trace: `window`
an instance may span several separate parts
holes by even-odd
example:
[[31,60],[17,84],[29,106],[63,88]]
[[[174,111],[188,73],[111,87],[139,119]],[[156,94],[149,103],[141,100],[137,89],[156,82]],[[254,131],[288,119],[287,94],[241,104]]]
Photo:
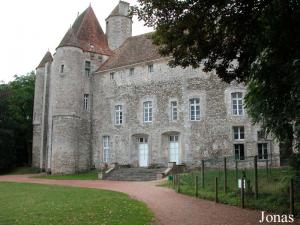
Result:
[[235,155],[235,159],[238,160],[244,160],[245,158],[244,148],[244,144],[234,144]]
[[268,158],[268,144],[266,143],[259,143],[258,146],[258,159],[263,160],[267,160]]
[[109,161],[109,136],[103,136],[103,162],[108,163]]
[[242,92],[235,92],[231,94],[232,102],[232,114],[235,115],[243,115],[243,96]]
[[152,122],[152,102],[150,101],[148,101],[146,102],[143,103],[144,119],[144,122]]
[[123,121],[123,118],[122,105],[119,105],[115,106],[115,124],[117,125],[121,125]]
[[114,80],[114,72],[111,72],[110,75],[110,80]]
[[84,110],[89,112],[90,110],[90,103],[89,94],[84,94]]
[[172,121],[176,121],[177,119],[177,113],[178,115],[177,106],[177,101],[171,101],[171,109],[170,107],[171,119]]
[[63,73],[64,71],[64,65],[62,64],[60,68],[60,73]]
[[134,75],[134,68],[130,68],[129,70],[129,74],[130,76]]
[[91,62],[89,61],[85,61],[85,74],[88,78],[90,76],[91,66]]
[[90,56],[91,60],[95,59],[95,54],[94,53],[90,53]]
[[194,99],[190,99],[190,120],[192,121],[196,121],[200,120],[200,99],[198,98],[192,98]]
[[151,65],[148,65],[148,69],[149,73],[153,73],[154,72],[154,68],[153,64],[149,64]]
[[245,137],[244,132],[244,127],[242,126],[236,126],[238,127],[233,127],[234,139],[235,140],[244,140],[244,135]]
[[100,55],[98,55],[98,61],[101,62],[103,61],[103,57]]

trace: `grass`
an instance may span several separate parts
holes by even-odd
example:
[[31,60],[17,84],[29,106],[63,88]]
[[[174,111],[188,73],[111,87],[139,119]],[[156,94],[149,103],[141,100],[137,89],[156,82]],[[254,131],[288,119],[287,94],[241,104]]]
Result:
[[46,175],[34,176],[34,178],[50,179],[59,180],[97,180],[98,178],[98,171],[96,170],[91,170],[93,171],[81,172],[75,174],[57,175]]
[[150,223],[153,217],[152,212],[148,209],[144,203],[129,198],[126,194],[115,192],[102,190],[71,187],[31,184],[0,182],[0,224],[11,225],[17,224],[20,225],[75,225],[105,225],[145,225]]
[[[245,201],[245,207],[252,208],[279,213],[289,213],[289,184],[290,180],[295,174],[295,172],[289,168],[271,168],[268,174],[265,169],[258,169],[258,183],[259,197],[256,201],[253,191],[254,191],[254,169],[249,169],[245,170],[247,179],[250,180],[250,188],[246,188]],[[201,176],[201,172],[195,172],[183,174],[180,175],[180,192],[189,195],[195,195],[195,177],[198,176],[198,185],[199,183],[198,194],[199,198],[211,200],[215,200],[215,177],[218,177],[218,182],[219,202],[232,205],[240,205],[240,191],[237,187],[236,176],[235,170],[227,170],[227,194],[224,193],[224,174],[222,170],[210,170],[206,169],[204,177],[204,188],[202,188]],[[299,193],[300,179],[295,188],[295,204],[296,214],[300,216],[300,197],[296,194]],[[243,174],[239,170],[238,175],[239,179]]]

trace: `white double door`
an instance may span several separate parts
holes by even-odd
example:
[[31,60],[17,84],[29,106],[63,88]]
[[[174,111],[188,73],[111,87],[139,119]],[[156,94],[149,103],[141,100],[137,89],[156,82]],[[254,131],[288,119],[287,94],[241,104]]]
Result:
[[139,140],[139,166],[142,167],[147,167],[148,165],[149,160],[148,159],[149,155],[149,151],[148,140],[146,137],[140,137]]
[[169,136],[169,158],[170,162],[176,162],[176,164],[179,164],[179,150],[178,135],[171,135],[173,136]]

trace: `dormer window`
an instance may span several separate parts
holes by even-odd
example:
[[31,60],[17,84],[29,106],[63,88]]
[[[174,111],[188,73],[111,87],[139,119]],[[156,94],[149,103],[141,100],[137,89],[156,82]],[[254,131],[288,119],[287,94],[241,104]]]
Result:
[[60,73],[63,73],[64,71],[64,65],[63,63],[60,67]]
[[114,80],[114,72],[111,72],[110,75],[110,80]]
[[129,74],[130,76],[134,75],[134,68],[130,68],[129,70]]
[[149,64],[148,67],[148,71],[149,73],[153,73],[154,72],[154,68],[153,64]]
[[91,66],[91,62],[89,61],[85,61],[85,74],[88,78],[90,76]]

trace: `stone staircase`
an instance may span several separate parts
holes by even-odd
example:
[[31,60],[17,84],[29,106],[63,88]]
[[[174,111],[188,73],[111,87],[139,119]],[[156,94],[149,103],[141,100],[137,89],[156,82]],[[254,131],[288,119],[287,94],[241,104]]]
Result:
[[156,180],[157,178],[157,174],[160,174],[164,172],[166,168],[157,168],[153,169],[143,168],[124,168],[120,167],[122,168],[117,168],[115,169],[107,175],[105,179],[108,180],[128,181],[147,181]]

